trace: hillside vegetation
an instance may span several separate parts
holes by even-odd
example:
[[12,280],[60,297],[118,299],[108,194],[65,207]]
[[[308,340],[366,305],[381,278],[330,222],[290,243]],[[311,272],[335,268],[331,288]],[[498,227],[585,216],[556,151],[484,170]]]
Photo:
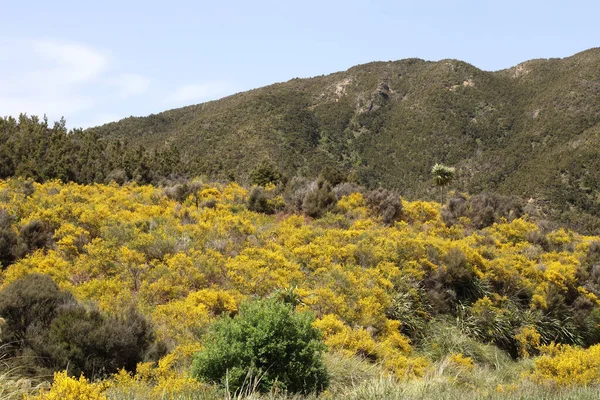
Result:
[[19,176],[40,181],[55,179],[80,183],[136,182],[159,184],[167,180],[205,176],[212,180],[256,183],[252,175],[266,164],[283,183],[297,177],[315,178],[321,175],[334,185],[346,180],[370,188],[397,189],[406,199],[434,199],[436,195],[427,177],[436,162],[456,167],[455,189],[473,194],[491,192],[536,200],[548,217],[581,232],[597,233],[600,223],[600,181],[595,173],[600,167],[598,144],[600,132],[600,49],[592,49],[564,59],[531,60],[504,71],[488,72],[454,59],[431,62],[415,59],[359,65],[343,72],[307,79],[295,79],[209,102],[139,118],[133,117],[92,129],[67,132],[64,120],[51,126],[47,120],[25,116],[0,119],[0,178]]
[[[380,186],[399,189],[409,199],[433,198],[434,194],[426,178],[432,165],[439,162],[456,167],[458,172],[457,189],[471,193],[490,191],[537,199],[557,210],[564,220],[574,220],[577,214],[600,216],[599,190],[600,181],[595,173],[600,166],[597,142],[600,134],[600,49],[592,49],[567,58],[531,60],[506,70],[488,73],[457,59],[432,62],[415,59],[359,65],[346,71],[307,79],[297,79],[238,94],[216,101],[172,110],[142,118],[130,118],[89,130],[101,138],[126,140],[153,149],[179,148],[183,171],[194,176],[202,175],[244,182],[261,161],[270,160],[288,178],[298,175],[311,177],[326,173],[328,180],[347,179],[372,188]],[[577,220],[578,228],[598,229],[598,220],[584,217]]]
[[[453,195],[452,205],[440,210],[439,203],[402,201],[389,192],[345,191],[329,201],[313,200],[321,208],[320,219],[297,213],[268,214],[249,210],[250,194],[238,184],[209,184],[196,180],[188,196],[177,196],[177,190],[135,184],[87,185],[51,181],[41,184],[14,179],[0,181],[0,311],[5,373],[0,374],[3,398],[21,398],[23,391],[32,399],[233,398],[226,385],[196,379],[190,374],[193,356],[207,347],[219,328],[231,326],[247,308],[296,321],[305,330],[310,322],[327,349],[323,359],[330,387],[314,397],[363,399],[396,398],[524,398],[595,398],[600,382],[600,237],[581,235],[565,229],[551,230],[533,223],[528,214],[497,209],[470,207],[468,214],[459,206],[492,201]],[[269,206],[285,203],[284,194],[269,184],[262,192]],[[211,356],[197,356],[196,376],[211,375]],[[252,389],[261,386],[250,377],[239,398],[259,395]],[[332,189],[315,183],[304,198]],[[269,297],[265,310],[246,301]],[[55,372],[51,389],[35,388]],[[286,398],[285,391],[275,389],[265,398]],[[295,310],[297,317],[285,317],[286,309]],[[275,308],[277,302],[285,303],[287,308]]]

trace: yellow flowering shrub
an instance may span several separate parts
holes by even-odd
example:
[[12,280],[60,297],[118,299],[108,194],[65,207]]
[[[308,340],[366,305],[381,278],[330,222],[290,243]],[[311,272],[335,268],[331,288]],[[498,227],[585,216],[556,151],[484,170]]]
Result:
[[58,372],[54,374],[54,380],[49,390],[41,390],[39,394],[32,396],[26,396],[25,400],[109,400],[104,394],[107,385],[101,383],[90,383],[82,376],[78,379],[69,377],[66,372]]
[[457,367],[463,369],[467,371],[472,371],[474,367],[474,363],[471,357],[464,356],[462,353],[458,353],[450,355],[449,359],[452,364]]
[[587,349],[569,346],[555,347],[550,350],[552,354],[544,355],[538,358],[535,363],[535,368],[531,376],[532,380],[538,383],[547,384],[555,384],[561,386],[600,384],[600,345],[594,345]]
[[527,358],[533,354],[538,351],[541,344],[541,336],[538,332],[535,327],[527,325],[520,328],[518,333],[515,336],[518,346],[519,355],[522,357]]
[[[173,349],[159,363],[141,363],[135,376],[123,371],[107,381],[113,388],[130,386],[140,393],[167,397],[197,386],[186,376],[187,351],[221,314],[234,314],[245,298],[269,296],[286,290],[299,310],[313,311],[327,347],[348,356],[361,356],[380,364],[399,378],[423,376],[430,363],[413,352],[411,342],[402,332],[412,336],[439,311],[427,308],[434,304],[457,306],[456,295],[468,296],[469,316],[477,321],[482,335],[492,337],[496,319],[502,322],[510,318],[507,304],[528,313],[551,312],[556,299],[565,298],[569,308],[581,303],[584,311],[600,306],[599,292],[591,278],[594,261],[588,254],[599,237],[581,236],[562,228],[542,236],[537,226],[525,218],[503,221],[476,232],[466,226],[471,224],[465,219],[450,227],[442,220],[439,203],[404,200],[401,220],[388,227],[370,217],[363,195],[357,192],[338,200],[337,211],[320,220],[292,214],[265,215],[247,210],[248,191],[235,183],[219,184],[193,183],[198,189],[181,203],[168,198],[162,189],[144,185],[81,185],[56,182],[34,183],[35,193],[25,197],[17,180],[0,181],[0,207],[15,219],[10,228],[16,234],[28,222],[41,221],[51,227],[53,244],[25,255],[0,272],[0,288],[29,273],[49,274],[62,289],[68,290],[80,301],[97,305],[102,312],[118,314],[132,304],[151,320],[157,337]],[[542,346],[543,328],[528,320],[521,326],[508,325],[507,332],[521,357],[531,357],[540,352],[535,375],[537,380],[566,381],[570,367],[576,382],[595,382],[590,376],[593,364],[577,361],[598,351]],[[468,368],[469,358],[457,353],[445,354],[453,365]],[[278,209],[283,200],[277,188],[268,186]],[[80,384],[80,380],[59,376],[56,385]],[[465,291],[463,279],[477,284]]]

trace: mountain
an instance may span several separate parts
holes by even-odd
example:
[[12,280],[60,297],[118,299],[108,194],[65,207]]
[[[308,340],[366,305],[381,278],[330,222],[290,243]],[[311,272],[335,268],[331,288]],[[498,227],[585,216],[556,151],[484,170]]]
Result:
[[156,149],[177,147],[190,173],[245,180],[249,172],[264,160],[271,160],[285,176],[315,176],[325,171],[335,171],[368,187],[397,187],[407,198],[430,197],[434,195],[429,173],[432,165],[439,162],[456,167],[458,176],[454,188],[472,193],[491,191],[535,198],[565,212],[574,210],[600,216],[600,141],[600,47],[561,59],[536,59],[502,71],[488,72],[461,61],[451,59],[432,62],[415,59],[359,65],[342,72],[306,79],[296,79],[233,95],[219,100],[139,118],[133,117],[91,129],[93,133],[107,139],[124,139]]

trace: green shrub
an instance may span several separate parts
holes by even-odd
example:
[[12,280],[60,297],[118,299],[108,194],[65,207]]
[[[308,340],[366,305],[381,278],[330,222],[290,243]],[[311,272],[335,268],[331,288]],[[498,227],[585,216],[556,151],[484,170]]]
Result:
[[42,357],[46,366],[54,370],[60,370],[68,367],[68,373],[77,376],[83,373],[86,377],[95,378],[104,377],[123,368],[129,371],[134,371],[138,362],[142,361],[145,353],[149,348],[154,339],[152,328],[145,318],[133,309],[129,310],[125,315],[118,317],[106,317],[97,310],[89,310],[76,303],[59,310],[58,315],[53,320],[46,332],[40,333],[33,338],[31,345],[37,355]]
[[325,213],[333,208],[337,201],[335,194],[334,194],[330,184],[324,179],[320,178],[310,186],[309,190],[305,196],[302,204],[302,208],[305,213],[311,217],[316,218],[322,217]]
[[248,198],[248,203],[247,205],[249,210],[252,211],[261,213],[270,214],[274,213],[274,207],[269,203],[265,190],[261,187],[254,187],[251,191]]
[[17,236],[12,227],[13,218],[4,209],[0,209],[0,268],[4,268],[11,264],[15,259],[15,248],[17,244]]
[[281,179],[281,175],[276,165],[269,161],[264,160],[252,170],[249,174],[249,179],[251,184],[261,186],[265,186],[269,184],[275,184],[279,183]]
[[62,292],[49,276],[40,274],[30,274],[7,285],[0,293],[0,316],[6,320],[6,327],[3,331],[2,342],[25,342],[28,333],[34,325],[48,326],[55,317],[59,307],[73,301],[72,296],[68,293]]
[[34,220],[25,225],[20,229],[19,234],[18,243],[16,251],[19,257],[21,257],[27,254],[32,253],[39,249],[45,249],[51,247],[53,244],[52,233],[51,228],[41,221],[37,220]]
[[204,349],[195,356],[192,369],[192,375],[202,380],[229,386],[230,390],[239,391],[248,381],[249,376],[258,379],[257,389],[262,392],[267,392],[275,386],[291,393],[301,393],[320,392],[328,386],[328,375],[320,354],[326,348],[320,340],[320,334],[312,325],[314,317],[307,313],[295,313],[291,306],[272,299],[265,299],[245,303],[241,306],[239,314],[232,318],[227,316],[215,322],[204,344]]
[[367,204],[374,214],[380,216],[384,224],[390,225],[400,217],[403,207],[402,202],[398,193],[385,189],[379,188],[368,193],[366,200]]
[[54,281],[48,276],[39,274],[30,274],[7,285],[0,293],[0,317],[5,320],[0,343],[12,345],[12,353],[23,368],[38,374],[67,369],[70,374],[77,375],[81,373],[90,378],[102,377],[124,368],[134,372],[137,363],[141,361],[154,340],[152,327],[141,314],[132,309],[117,317],[105,316],[95,309],[89,310],[78,303],[69,292],[61,291]]

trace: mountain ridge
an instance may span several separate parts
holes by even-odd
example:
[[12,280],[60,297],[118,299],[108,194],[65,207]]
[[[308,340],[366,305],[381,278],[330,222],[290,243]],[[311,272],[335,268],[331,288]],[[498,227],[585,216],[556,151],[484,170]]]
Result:
[[455,188],[473,193],[489,190],[538,198],[564,210],[573,208],[594,214],[600,213],[597,197],[600,182],[589,173],[598,166],[595,149],[572,147],[578,143],[592,140],[600,129],[600,48],[593,48],[565,58],[533,59],[499,71],[485,71],[460,60],[427,61],[413,58],[396,61],[379,61],[354,66],[344,71],[308,78],[297,78],[225,97],[218,100],[166,111],[146,117],[132,117],[88,130],[103,138],[133,140],[153,149],[177,146],[189,173],[246,180],[250,171],[264,160],[271,160],[285,176],[316,176],[325,169],[337,171],[349,179],[369,187],[383,186],[396,188],[409,198],[435,196],[428,174],[435,161],[450,164],[459,169]]

